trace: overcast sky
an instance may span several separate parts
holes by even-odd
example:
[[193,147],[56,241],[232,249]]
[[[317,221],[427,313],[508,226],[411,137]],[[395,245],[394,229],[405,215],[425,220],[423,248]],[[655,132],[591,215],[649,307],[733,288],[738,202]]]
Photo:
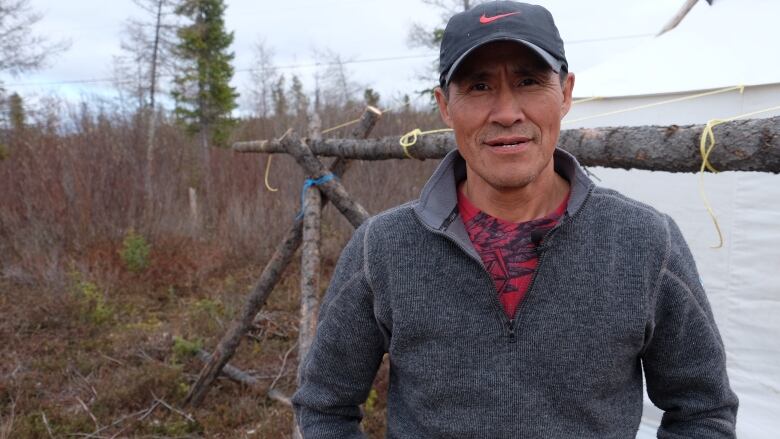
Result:
[[[246,70],[252,67],[253,47],[261,39],[275,52],[274,63],[283,67],[282,72],[299,76],[307,87],[312,87],[316,67],[305,67],[316,62],[313,51],[329,50],[342,55],[354,80],[378,90],[385,100],[413,93],[428,85],[418,78],[438,55],[425,49],[409,47],[406,39],[413,22],[432,26],[440,21],[439,11],[416,0],[289,0],[285,2],[266,0],[227,0],[226,27],[235,32],[234,45],[236,74],[233,82],[240,92],[246,89],[250,77]],[[31,0],[31,5],[45,16],[34,30],[53,39],[66,38],[72,41],[70,49],[51,61],[49,66],[39,72],[18,77],[0,76],[8,89],[30,97],[54,93],[70,97],[88,96],[92,94],[112,95],[113,91],[110,81],[99,82],[112,76],[112,57],[121,54],[119,41],[124,20],[142,13],[130,0]],[[538,2],[552,11],[565,42],[571,71],[577,73],[603,61],[616,52],[624,51],[653,37],[683,4],[684,0],[544,0]],[[90,83],[71,84],[67,81],[98,80]],[[379,58],[397,58],[392,60],[372,61]]]

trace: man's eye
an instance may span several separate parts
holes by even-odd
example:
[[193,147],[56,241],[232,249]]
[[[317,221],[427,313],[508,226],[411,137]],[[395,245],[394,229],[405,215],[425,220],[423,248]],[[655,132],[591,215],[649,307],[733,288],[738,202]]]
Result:
[[528,86],[535,85],[539,83],[540,82],[535,79],[531,78],[526,78],[519,81],[519,85],[522,86]]
[[474,91],[487,91],[489,88],[487,84],[483,83],[476,83],[471,86],[470,89]]

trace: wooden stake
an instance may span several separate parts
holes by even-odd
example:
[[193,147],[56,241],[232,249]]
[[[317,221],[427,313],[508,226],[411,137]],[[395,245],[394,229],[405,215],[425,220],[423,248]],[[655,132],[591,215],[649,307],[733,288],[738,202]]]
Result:
[[[320,285],[320,264],[321,196],[320,191],[312,187],[306,191],[303,224],[303,235],[301,273],[301,318],[299,334],[299,363],[302,364],[305,357],[309,350],[315,334],[317,321],[316,315],[319,307],[318,296]],[[319,137],[318,132],[314,136]]]
[[[305,193],[303,211],[303,241],[301,251],[302,260],[301,265],[301,319],[299,327],[298,350],[299,365],[296,380],[296,385],[300,384],[301,367],[316,334],[317,314],[319,307],[318,295],[320,286],[320,243],[321,221],[321,193],[316,187],[309,187]],[[315,114],[310,127],[310,139],[315,140],[321,139],[319,119]],[[293,439],[301,439],[302,435],[298,427],[297,420],[293,415]]]

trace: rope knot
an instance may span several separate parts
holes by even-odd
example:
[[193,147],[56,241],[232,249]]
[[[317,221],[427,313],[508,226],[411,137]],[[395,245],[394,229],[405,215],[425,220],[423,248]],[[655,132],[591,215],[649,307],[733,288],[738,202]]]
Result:
[[417,143],[418,139],[418,136],[421,136],[429,134],[449,132],[453,130],[448,128],[425,131],[421,131],[419,128],[415,128],[415,129],[405,134],[399,139],[399,144],[403,149],[404,155],[408,158],[413,159],[424,160],[413,156],[409,153],[409,148]]
[[328,173],[316,179],[307,178],[304,182],[302,189],[301,196],[301,210],[296,217],[297,220],[302,217],[304,213],[305,207],[305,203],[306,191],[310,188],[314,186],[318,186],[326,183],[336,178],[336,176],[332,173]]

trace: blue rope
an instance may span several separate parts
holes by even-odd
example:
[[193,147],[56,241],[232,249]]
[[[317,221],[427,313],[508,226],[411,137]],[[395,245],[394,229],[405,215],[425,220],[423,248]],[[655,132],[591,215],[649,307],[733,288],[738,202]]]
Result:
[[321,185],[334,179],[336,175],[329,173],[319,178],[313,179],[307,178],[304,183],[301,194],[301,210],[295,219],[300,219],[304,213],[306,191],[311,187]]

